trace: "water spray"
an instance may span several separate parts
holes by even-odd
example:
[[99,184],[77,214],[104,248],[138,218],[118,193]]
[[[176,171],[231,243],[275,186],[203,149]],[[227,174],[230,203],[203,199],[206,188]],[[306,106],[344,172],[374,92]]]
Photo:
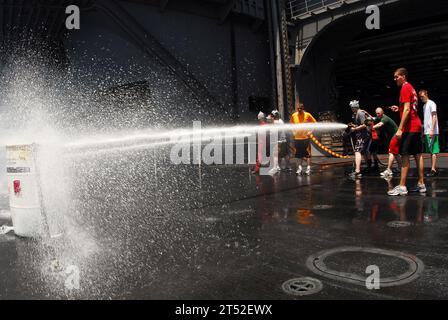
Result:
[[[111,152],[149,148],[187,141],[193,137],[201,141],[214,139],[218,137],[247,137],[264,131],[292,131],[296,130],[319,131],[345,130],[346,125],[337,123],[304,123],[302,124],[290,124],[258,126],[251,125],[224,127],[178,129],[162,131],[146,130],[103,136],[94,135],[87,138],[79,138],[67,143],[60,143],[58,147],[62,147],[65,153],[86,155],[90,153],[98,155],[103,152]],[[7,177],[12,221],[15,234],[22,237],[40,237],[51,239],[55,237],[51,233],[48,216],[44,200],[40,168],[38,158],[42,147],[35,143],[27,144],[10,144],[6,146],[7,156]],[[202,185],[202,173],[201,162],[199,158],[199,185]],[[157,166],[154,162],[154,170],[157,175]],[[4,232],[12,230],[4,228]]]

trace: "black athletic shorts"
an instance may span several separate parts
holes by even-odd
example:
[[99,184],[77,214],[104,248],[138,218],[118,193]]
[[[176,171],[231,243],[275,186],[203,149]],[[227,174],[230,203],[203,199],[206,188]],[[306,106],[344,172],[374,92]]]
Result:
[[298,158],[309,158],[311,155],[310,139],[304,139],[302,140],[295,140],[295,146],[296,152],[295,157]]
[[416,133],[404,132],[400,140],[399,154],[402,155],[414,155],[421,154],[423,151],[422,133]]
[[367,136],[363,137],[356,137],[355,139],[354,150],[355,152],[359,152],[363,154],[365,154],[369,151],[371,142],[371,138]]
[[279,158],[283,158],[288,156],[288,143],[286,142],[279,142],[278,147],[279,148],[278,155]]

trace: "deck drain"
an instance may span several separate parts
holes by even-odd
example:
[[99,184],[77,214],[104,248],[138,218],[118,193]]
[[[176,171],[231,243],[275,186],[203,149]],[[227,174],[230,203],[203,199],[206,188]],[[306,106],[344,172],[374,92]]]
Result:
[[399,228],[408,227],[412,225],[412,223],[408,221],[390,221],[392,222],[388,222],[387,225],[389,227],[395,228]]
[[302,296],[311,295],[317,293],[322,290],[323,287],[321,282],[316,279],[308,277],[304,277],[298,278],[291,279],[283,283],[282,286],[283,291],[289,294],[297,296]]
[[312,208],[315,210],[326,210],[331,209],[334,207],[331,205],[316,205]]
[[[349,252],[369,253],[383,255],[402,259],[403,260],[408,263],[409,267],[407,271],[399,275],[390,277],[380,277],[380,287],[387,287],[396,286],[408,283],[418,278],[424,269],[424,263],[416,257],[412,255],[396,251],[386,250],[374,248],[352,247],[342,247],[329,250],[325,250],[310,256],[307,260],[306,265],[310,270],[319,275],[335,280],[341,281],[358,285],[365,286],[367,277],[356,274],[347,272],[342,272],[330,269],[325,264],[325,259],[330,256],[335,254]],[[370,264],[366,264],[367,267]]]

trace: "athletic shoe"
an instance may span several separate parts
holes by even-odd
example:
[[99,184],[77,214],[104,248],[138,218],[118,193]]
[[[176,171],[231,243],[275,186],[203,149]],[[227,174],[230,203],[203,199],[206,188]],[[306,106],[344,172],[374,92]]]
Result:
[[311,169],[309,168],[308,167],[305,173],[306,175],[310,175],[311,173]]
[[302,168],[300,165],[298,169],[296,172],[297,175],[301,175],[302,173]]
[[386,169],[386,170],[380,173],[381,177],[391,177],[393,176],[393,172],[389,169]]
[[431,172],[425,176],[429,177],[434,177],[438,176],[438,171],[431,170]]
[[399,185],[393,189],[389,191],[388,190],[388,195],[391,196],[400,196],[407,195],[408,193],[408,191],[406,187],[405,186],[403,187]]
[[425,184],[416,184],[418,185],[410,190],[412,192],[426,193],[427,190]]
[[355,172],[355,171],[349,174],[350,179],[351,178],[354,179],[358,179],[362,177],[362,173],[360,172]]

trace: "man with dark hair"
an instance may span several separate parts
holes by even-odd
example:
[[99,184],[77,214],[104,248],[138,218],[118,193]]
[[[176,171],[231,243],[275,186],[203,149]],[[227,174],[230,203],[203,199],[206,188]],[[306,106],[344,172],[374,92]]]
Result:
[[417,112],[418,102],[417,94],[414,88],[407,80],[408,72],[403,68],[398,68],[394,74],[394,79],[396,83],[401,89],[399,101],[399,106],[393,106],[389,108],[395,112],[399,111],[401,120],[397,132],[395,134],[400,143],[399,152],[402,157],[401,175],[400,184],[387,193],[392,196],[407,195],[408,191],[406,185],[407,178],[410,166],[410,156],[414,156],[417,162],[419,177],[417,186],[413,191],[424,193],[426,192],[426,187],[424,181],[424,164],[422,154],[423,149],[422,140],[422,124]]
[[[311,150],[310,139],[311,131],[298,130],[294,132],[294,145],[296,152],[295,156],[299,161],[297,170],[296,174],[301,175],[302,173],[302,161],[305,159],[307,166],[305,173],[307,175],[311,175]],[[296,102],[297,111],[291,115],[290,123],[296,124],[305,123],[312,123],[316,122],[315,118],[309,113],[305,111],[304,103]]]
[[438,175],[436,164],[437,162],[437,156],[440,152],[439,141],[438,137],[439,135],[439,130],[437,114],[437,106],[435,102],[429,99],[428,90],[419,90],[419,96],[421,100],[424,104],[423,108],[424,110],[424,152],[431,154],[432,160],[431,172],[427,175],[430,177],[434,177]]

